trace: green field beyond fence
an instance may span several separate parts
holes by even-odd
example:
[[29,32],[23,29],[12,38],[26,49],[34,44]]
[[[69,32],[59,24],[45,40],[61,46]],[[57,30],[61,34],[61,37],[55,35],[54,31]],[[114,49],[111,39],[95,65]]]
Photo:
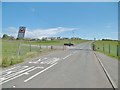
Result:
[[[70,42],[76,44],[81,43],[86,41],[84,40],[73,40],[75,41],[71,40],[61,40],[45,41],[23,41],[17,40],[19,41],[15,40],[2,40],[2,64],[0,64],[0,66],[5,67],[16,64],[17,63],[23,62],[25,58],[32,57],[33,57],[40,54],[44,52],[46,53],[52,50],[53,50],[55,49],[51,49],[49,46],[49,48],[47,47],[48,45],[51,46],[53,46],[51,45],[58,47],[56,46],[61,46],[59,47],[63,48],[63,44],[66,43]],[[44,47],[41,47],[42,46]]]
[[118,42],[116,41],[97,41],[95,42],[94,43],[96,52],[97,51],[99,51],[112,57],[113,57],[117,58],[119,55],[118,47],[119,48],[118,46]]
[[24,58],[30,57],[31,55],[31,57],[37,53],[41,52],[43,49],[39,49],[39,47],[31,47],[32,51],[30,51],[30,46],[28,45],[23,45],[22,46],[23,42],[20,43],[19,41],[2,41],[2,66],[5,67],[18,63],[23,62]]

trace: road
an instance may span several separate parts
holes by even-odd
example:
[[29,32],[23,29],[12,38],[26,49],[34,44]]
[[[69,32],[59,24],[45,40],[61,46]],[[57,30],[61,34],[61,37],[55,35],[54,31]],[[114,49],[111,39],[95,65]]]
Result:
[[[106,67],[103,67],[109,72],[107,72],[111,78],[110,80],[116,85],[118,84],[117,81],[117,76],[118,74],[116,68],[117,68],[116,65],[111,69],[112,68],[109,69],[107,65],[107,61],[109,62],[109,57],[106,56],[97,52],[92,51],[91,46],[90,48],[91,42],[86,42],[84,43],[83,43],[73,47],[68,47],[68,49],[66,50],[61,50],[53,52],[47,55],[42,56],[38,58],[31,60],[25,62],[3,70],[2,74],[4,75],[0,76],[0,80],[3,88],[112,88],[112,84],[111,84],[102,67],[98,59],[99,57],[104,66]],[[115,60],[111,63],[115,62],[117,65],[117,60]],[[106,60],[105,62],[104,60],[105,58]],[[108,64],[108,65],[112,65],[110,64]]]

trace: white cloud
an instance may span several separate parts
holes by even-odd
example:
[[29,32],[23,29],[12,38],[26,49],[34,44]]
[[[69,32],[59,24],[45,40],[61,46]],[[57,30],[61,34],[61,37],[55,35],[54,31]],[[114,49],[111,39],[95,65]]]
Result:
[[[26,30],[25,35],[26,38],[40,38],[44,37],[57,36],[58,34],[70,31],[76,30],[79,28],[69,28],[59,27],[57,27],[55,28],[40,29],[32,29],[34,30],[28,29]],[[15,27],[8,27],[7,29],[6,27],[4,34],[6,34],[14,36],[16,39],[18,32],[19,29]]]
[[65,32],[75,30],[77,30],[77,28],[68,28],[59,27],[55,28],[42,29],[28,30],[26,32],[26,33],[25,37],[38,38],[47,37],[52,36]]
[[13,27],[7,27],[9,28],[5,28],[2,32],[3,34],[1,35],[6,34],[12,36],[14,36],[16,38],[17,37],[18,29],[19,28]]
[[18,31],[18,28],[14,27],[8,27],[6,30],[11,33],[13,32],[13,33]]

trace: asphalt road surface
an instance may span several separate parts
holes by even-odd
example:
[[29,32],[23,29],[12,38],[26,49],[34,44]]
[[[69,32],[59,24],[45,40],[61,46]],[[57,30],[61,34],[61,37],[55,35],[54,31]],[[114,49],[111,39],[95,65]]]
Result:
[[[104,55],[97,52],[92,51],[91,46],[91,42],[86,42],[76,46],[70,47],[69,46],[67,50],[61,50],[53,52],[47,55],[42,56],[38,58],[31,60],[29,60],[21,64],[15,65],[2,71],[2,76],[0,76],[0,84],[1,84],[3,88],[112,88],[112,85],[117,85],[118,74],[117,71],[117,60],[112,59]],[[107,76],[106,74],[104,70],[99,61],[100,60],[101,61],[106,71],[107,71]],[[109,79],[110,77],[110,81]]]

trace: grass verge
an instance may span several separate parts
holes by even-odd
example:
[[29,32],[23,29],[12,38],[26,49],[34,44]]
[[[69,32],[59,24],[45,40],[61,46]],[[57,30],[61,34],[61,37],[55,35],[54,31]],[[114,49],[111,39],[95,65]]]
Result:
[[110,57],[115,58],[119,60],[118,57],[119,57],[118,52],[118,47],[117,49],[118,42],[116,41],[96,41],[95,43],[94,41],[95,49],[95,50],[104,54]]
[[[36,42],[37,41],[33,42],[23,41],[22,42],[18,40],[19,41],[15,40],[2,40],[2,63],[0,65],[2,67],[7,67],[18,63],[25,62],[23,61],[27,58],[32,58],[37,56],[41,54],[48,53],[46,52],[54,51],[54,48],[53,50],[49,49],[42,48],[42,50],[40,47],[34,46],[31,47],[31,51],[30,48],[29,44],[36,45],[57,45],[55,46],[60,45],[62,45],[67,42],[69,42],[73,43],[71,40],[58,40],[50,41]],[[76,44],[80,43],[85,42],[85,40],[74,40],[74,45],[75,44]]]

